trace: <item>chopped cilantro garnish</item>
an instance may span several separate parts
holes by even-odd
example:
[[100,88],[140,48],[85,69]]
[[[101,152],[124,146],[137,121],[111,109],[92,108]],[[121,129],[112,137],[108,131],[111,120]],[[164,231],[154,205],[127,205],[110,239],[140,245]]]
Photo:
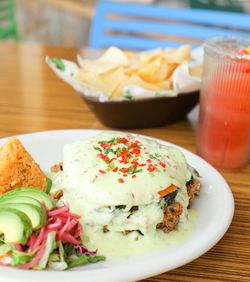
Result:
[[129,169],[128,174],[132,175],[133,174],[138,173],[142,171],[142,169],[134,169],[133,166],[130,166]]
[[150,154],[150,159],[156,159],[162,156],[157,153],[154,154]]
[[105,151],[105,154],[109,154],[111,151],[113,154],[114,150],[111,148],[107,148]]
[[105,140],[98,141],[98,144],[103,144],[108,143],[109,144],[116,145],[118,142],[118,138],[116,137],[114,138],[113,138],[109,140],[105,141]]
[[115,164],[113,163],[109,163],[108,169],[111,170],[115,168]]
[[124,98],[128,100],[132,100],[133,98],[133,96],[130,90],[129,89],[125,91],[127,92],[124,93]]
[[162,93],[156,92],[155,95],[155,97],[163,97],[165,95]]
[[118,142],[118,138],[114,138],[108,141],[108,143],[110,143],[114,145],[116,145]]
[[65,71],[65,65],[61,59],[59,58],[52,58],[52,60],[55,64],[57,67],[58,68],[63,71]]

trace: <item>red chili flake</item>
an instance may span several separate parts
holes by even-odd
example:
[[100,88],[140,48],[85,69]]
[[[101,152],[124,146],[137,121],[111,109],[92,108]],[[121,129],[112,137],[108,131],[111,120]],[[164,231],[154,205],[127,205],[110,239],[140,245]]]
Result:
[[128,139],[124,138],[119,138],[118,141],[118,143],[125,144],[128,142]]
[[128,161],[129,156],[127,151],[123,151],[120,155],[119,158],[120,156],[122,160],[119,162],[124,162],[125,164],[129,162]]
[[101,153],[97,154],[98,158],[99,157],[107,163],[111,162],[110,161],[110,159],[108,158],[109,157]]
[[166,164],[159,160],[158,162],[159,164],[160,165],[164,168],[166,168]]
[[100,154],[97,154],[97,156],[104,160],[105,159],[108,157],[102,153],[98,153]]
[[155,166],[151,164],[150,164],[147,169],[149,172],[154,172],[152,171],[156,170],[156,166]]
[[136,141],[130,144],[130,146],[131,148],[136,147],[140,146],[139,145],[139,141]]
[[108,149],[106,148],[110,147],[110,144],[106,143],[103,143],[99,145],[104,149]]
[[124,173],[123,176],[123,177],[127,177],[129,175]]
[[127,155],[127,151],[122,151],[121,153],[120,151],[119,157],[123,157]]
[[102,174],[106,174],[106,172],[100,169],[99,168],[99,172]]
[[136,170],[137,166],[138,168],[139,163],[137,161],[133,161],[132,164],[134,170]]
[[146,166],[146,164],[144,163],[139,164],[140,167]]
[[136,178],[137,177],[135,173],[133,176],[132,174],[132,178]]
[[119,183],[124,183],[125,182],[124,179],[120,178],[118,180]]
[[124,167],[119,170],[124,173],[125,173],[129,171],[129,168],[126,168]]
[[148,160],[147,158],[147,162],[150,163],[153,161],[149,159]]
[[118,171],[118,167],[116,167],[111,171],[116,172]]
[[110,163],[114,161],[116,158],[116,157],[109,159],[109,161]]
[[132,150],[131,153],[136,155],[140,155],[141,151],[139,148],[136,148]]

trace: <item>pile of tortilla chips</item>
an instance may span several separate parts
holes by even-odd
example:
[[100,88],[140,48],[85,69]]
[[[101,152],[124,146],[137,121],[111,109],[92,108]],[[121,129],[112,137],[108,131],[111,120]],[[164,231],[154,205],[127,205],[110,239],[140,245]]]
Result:
[[[115,47],[110,47],[101,57],[96,60],[89,60],[78,57],[78,62],[81,67],[75,75],[76,79],[106,94],[109,100],[121,98],[125,96],[124,91],[126,87],[131,85],[140,87],[144,89],[159,92],[169,90],[171,90],[173,86],[173,74],[176,68],[182,64],[189,62],[191,57],[190,53],[191,49],[189,45],[184,45],[175,49],[174,48],[165,50],[159,49],[149,52],[125,52]],[[192,69],[192,75],[199,75],[199,70]]]

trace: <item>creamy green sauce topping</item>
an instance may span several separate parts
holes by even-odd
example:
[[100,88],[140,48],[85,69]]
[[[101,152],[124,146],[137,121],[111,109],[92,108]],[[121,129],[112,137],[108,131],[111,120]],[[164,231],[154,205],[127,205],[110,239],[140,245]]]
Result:
[[[129,136],[125,134],[117,133],[104,133],[94,137],[66,145],[64,149],[64,154],[63,165],[64,169],[63,176],[63,187],[66,193],[74,194],[75,197],[89,203],[105,205],[141,205],[159,201],[159,191],[173,184],[181,189],[185,189],[185,183],[189,180],[191,175],[187,163],[183,154],[175,148],[162,145],[157,142],[139,137]],[[112,143],[111,140],[117,141]],[[129,142],[124,141],[125,139]]]
[[167,234],[159,230],[151,229],[143,236],[139,235],[136,231],[132,232],[125,236],[121,233],[117,232],[109,232],[104,234],[91,226],[86,226],[85,231],[87,234],[91,234],[91,237],[85,237],[84,240],[85,244],[88,248],[93,250],[98,249],[98,254],[103,254],[109,258],[124,258],[128,256],[169,247],[170,246],[179,244],[187,239],[190,235],[195,226],[195,223],[197,218],[197,214],[196,210],[190,210],[189,213],[188,218],[185,222],[179,225],[178,231],[172,231]]
[[[194,218],[187,209],[189,199],[187,194],[186,183],[191,178],[193,170],[187,163],[185,157],[178,149],[163,145],[155,141],[137,136],[114,132],[109,132],[66,145],[64,149],[63,166],[63,172],[51,175],[53,180],[52,192],[60,188],[65,192],[61,201],[69,203],[72,211],[80,214],[82,223],[84,227],[84,241],[86,245],[109,257],[123,256],[159,248],[180,241],[192,228]],[[163,220],[163,207],[159,192],[173,184],[178,187],[178,193],[175,200],[182,205],[183,211],[180,217],[179,230],[166,234],[160,230],[156,230],[156,225]],[[125,235],[121,233],[127,230],[139,230],[144,236],[135,231]],[[102,228],[107,225],[110,232],[104,233]],[[138,206],[138,211],[130,213],[133,206]]]

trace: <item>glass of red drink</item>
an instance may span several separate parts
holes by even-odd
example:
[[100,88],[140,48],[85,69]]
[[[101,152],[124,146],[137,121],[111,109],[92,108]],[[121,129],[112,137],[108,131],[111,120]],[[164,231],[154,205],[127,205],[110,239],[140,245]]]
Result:
[[214,166],[222,168],[238,168],[242,167],[248,163],[250,155],[250,40],[233,37],[215,37],[208,40],[204,46],[204,67],[200,100],[200,108],[198,130],[197,140],[198,146],[198,153]]

